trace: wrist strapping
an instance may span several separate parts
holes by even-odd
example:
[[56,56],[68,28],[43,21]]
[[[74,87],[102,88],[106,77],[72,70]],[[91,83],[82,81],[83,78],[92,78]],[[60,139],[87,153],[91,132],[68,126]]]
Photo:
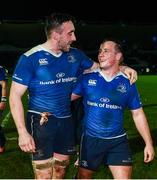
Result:
[[1,98],[1,102],[6,102],[7,100],[6,96],[2,96]]

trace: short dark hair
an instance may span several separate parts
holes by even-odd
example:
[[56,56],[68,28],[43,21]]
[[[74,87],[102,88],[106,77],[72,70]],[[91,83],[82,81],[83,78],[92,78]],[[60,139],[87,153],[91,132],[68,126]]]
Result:
[[45,32],[47,37],[49,37],[49,36],[51,32],[51,30],[59,28],[57,29],[61,28],[60,27],[64,22],[71,21],[74,23],[76,22],[75,18],[71,15],[63,13],[52,13],[51,15],[46,17],[45,26]]
[[115,43],[115,47],[116,51],[121,52],[123,55],[124,51],[122,46],[122,42],[118,39],[113,37],[108,37],[110,38],[106,38],[102,41],[101,45],[102,44],[108,41],[111,41]]
[[114,37],[107,37],[109,38],[105,38],[102,42],[101,44],[105,44],[103,43],[110,41],[115,43],[115,49],[116,51],[121,53],[122,55],[120,62],[120,65],[124,65],[124,52],[122,42],[118,39]]

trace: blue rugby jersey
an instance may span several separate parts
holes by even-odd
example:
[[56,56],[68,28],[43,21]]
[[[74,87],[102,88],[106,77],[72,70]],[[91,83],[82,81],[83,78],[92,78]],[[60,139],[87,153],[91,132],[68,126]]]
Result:
[[93,66],[93,61],[86,56],[83,52],[75,48],[71,48],[69,52],[64,52],[58,55],[52,53],[44,48],[40,44],[22,55],[19,60],[13,74],[12,80],[21,84],[28,86],[29,96],[29,109],[41,112],[49,112],[53,114],[57,117],[64,117],[71,116],[70,104],[71,104],[70,96],[74,85],[76,82],[77,78],[84,70],[89,68]]
[[85,132],[90,135],[95,137],[104,138],[112,138],[120,136],[125,134],[125,131],[123,127],[123,113],[125,108],[128,108],[132,110],[140,108],[142,106],[137,89],[135,84],[131,85],[127,77],[123,73],[119,72],[115,77],[110,80],[107,79],[99,68],[98,70],[92,73],[85,74],[81,76],[78,81],[76,86],[73,91],[73,93],[79,95],[83,96],[84,109],[85,113],[83,121],[84,123]]
[[7,77],[5,69],[1,66],[0,67],[0,81],[5,80],[7,80]]
[[[1,66],[0,67],[0,81],[7,81],[7,77],[5,69]],[[0,85],[0,99],[2,95],[2,87]]]

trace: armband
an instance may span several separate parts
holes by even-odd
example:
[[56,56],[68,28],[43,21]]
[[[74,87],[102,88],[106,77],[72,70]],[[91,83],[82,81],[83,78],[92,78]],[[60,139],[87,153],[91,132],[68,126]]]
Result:
[[2,96],[1,98],[1,102],[6,102],[7,100],[6,96]]

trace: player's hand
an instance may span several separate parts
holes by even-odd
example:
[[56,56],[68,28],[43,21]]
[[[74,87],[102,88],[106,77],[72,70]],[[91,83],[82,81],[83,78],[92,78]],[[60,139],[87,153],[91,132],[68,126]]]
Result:
[[6,102],[0,102],[0,110],[5,110],[6,106]]
[[127,76],[130,81],[130,85],[131,84],[135,83],[138,77],[137,72],[133,69],[127,66],[123,66],[121,69],[122,72]]
[[19,140],[18,138],[19,142],[19,147],[20,147],[22,151],[30,153],[34,153],[35,151],[35,143],[33,137],[27,132],[23,132],[25,133],[21,133],[19,136]]
[[152,144],[148,144],[150,145],[146,145],[144,151],[144,162],[147,163],[153,160],[155,155],[154,149]]

